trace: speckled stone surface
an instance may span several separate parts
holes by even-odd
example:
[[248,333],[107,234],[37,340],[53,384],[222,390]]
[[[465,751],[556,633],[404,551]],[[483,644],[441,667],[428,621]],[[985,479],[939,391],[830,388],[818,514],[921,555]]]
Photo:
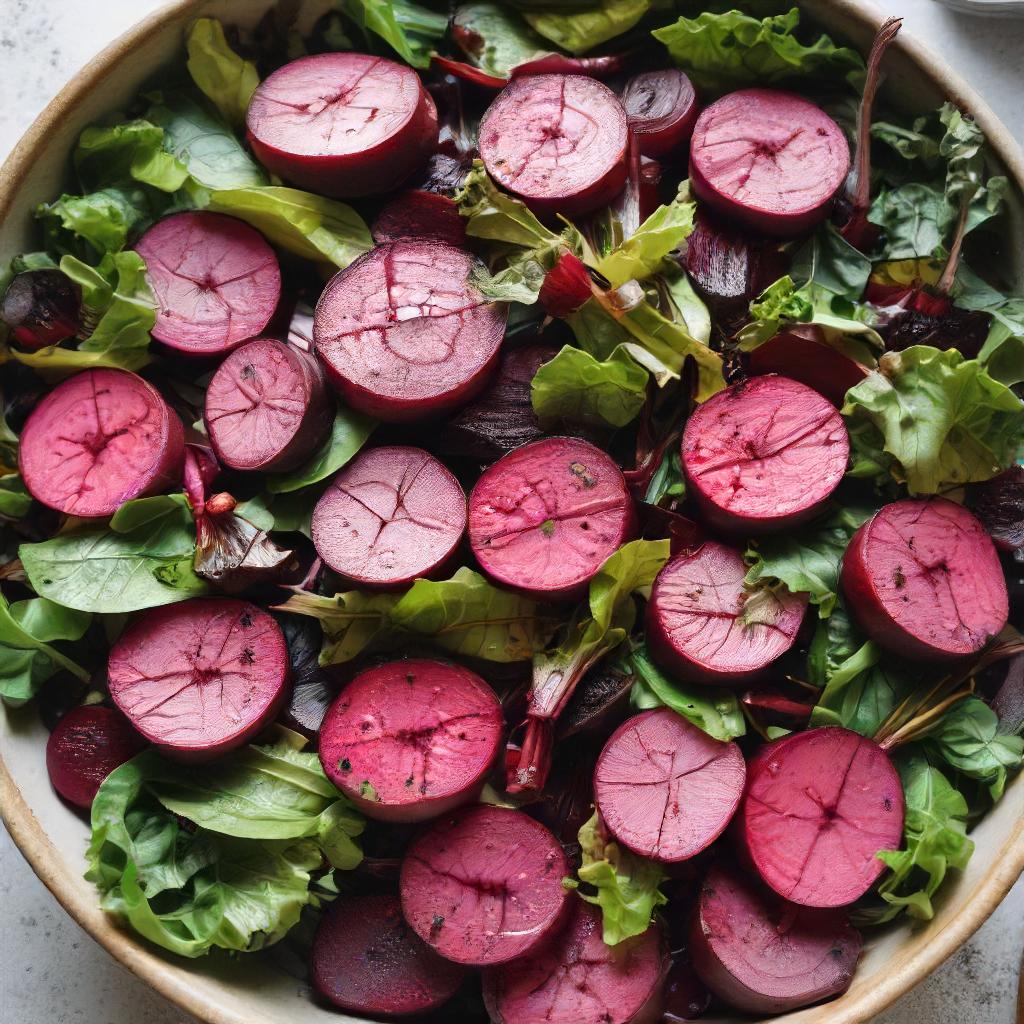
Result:
[[[0,1022],[11,1024],[191,1024],[191,1019],[168,1005],[120,967],[68,917],[32,873],[4,831],[0,833]],[[0,0],[0,158],[4,158],[28,125],[65,80],[129,25],[162,4],[153,0]],[[930,978],[878,1019],[875,1024],[1011,1024],[1015,1019],[1016,993],[1024,941],[1024,884],[1022,880],[979,933]],[[906,15],[906,30],[924,40],[969,78],[1019,139],[1024,138],[1024,105],[1021,101],[1021,55],[1024,51],[1024,21],[979,20],[957,14],[930,0],[886,0],[887,13]]]

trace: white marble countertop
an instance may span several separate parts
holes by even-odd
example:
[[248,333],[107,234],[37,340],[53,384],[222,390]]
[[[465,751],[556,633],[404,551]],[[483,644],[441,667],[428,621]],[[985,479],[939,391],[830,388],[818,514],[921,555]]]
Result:
[[[7,1024],[193,1024],[189,1019],[124,971],[68,917],[29,869],[4,831],[0,833],[0,1017]],[[64,81],[131,23],[161,6],[163,0],[0,0],[0,160]],[[1024,937],[1024,881],[1019,882],[1001,907],[977,935],[930,978],[875,1021],[880,1024],[1013,1024]],[[886,11],[906,16],[905,30],[929,43],[976,86],[1019,140],[1024,138],[1024,106],[1021,102],[1021,54],[1024,50],[1024,20],[981,20],[954,13],[931,0],[886,0]]]

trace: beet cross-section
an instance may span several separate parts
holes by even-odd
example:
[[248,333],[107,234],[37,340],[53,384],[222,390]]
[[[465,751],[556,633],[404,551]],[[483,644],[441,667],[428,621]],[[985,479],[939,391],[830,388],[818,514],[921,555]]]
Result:
[[636,135],[641,154],[648,157],[671,157],[690,140],[698,114],[697,96],[689,77],[677,68],[643,72],[629,79],[622,94],[622,103],[627,115],[630,130]]

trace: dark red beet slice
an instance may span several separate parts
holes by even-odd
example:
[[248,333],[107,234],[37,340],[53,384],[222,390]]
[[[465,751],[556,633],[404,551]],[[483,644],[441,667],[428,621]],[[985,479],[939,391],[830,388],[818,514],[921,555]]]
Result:
[[606,826],[619,842],[640,855],[668,862],[683,861],[703,851],[725,830],[738,806],[743,792],[746,770],[742,754],[736,744],[717,741],[667,707],[646,711],[627,720],[613,733],[600,754],[594,773],[594,796]]
[[626,112],[630,128],[637,138],[641,153],[649,158],[671,155],[690,140],[698,113],[696,94],[688,75],[677,69],[641,72],[629,80],[622,94],[622,103]]
[[766,747],[749,764],[748,781],[742,809],[743,841],[752,863],[767,884],[786,899],[807,907],[844,907],[863,895],[886,868],[877,855],[880,851],[899,849],[903,837],[904,801],[900,778],[885,752],[874,742],[846,729],[830,727],[795,733]]
[[547,438],[519,448],[489,467],[480,477],[469,499],[469,538],[474,553],[483,570],[496,581],[542,599],[572,599],[580,596],[603,562],[629,538],[635,526],[635,513],[623,475],[614,459],[587,442],[572,438]]
[[512,79],[540,74],[585,75],[597,78],[606,78],[617,74],[626,67],[629,57],[627,53],[611,54],[589,57],[572,57],[559,53],[549,53],[513,67],[509,75]]
[[23,349],[33,350],[56,344],[75,336],[80,327],[81,299],[81,287],[58,269],[40,269],[20,273],[12,279],[4,292],[0,306],[0,318],[10,329],[12,339]]
[[842,129],[815,103],[794,94],[771,89],[755,88],[730,93],[706,108],[696,122],[690,149],[690,182],[698,199],[730,219],[766,234],[786,237],[801,234],[825,218],[850,169],[850,150]]
[[438,661],[414,659],[389,662],[361,673],[348,684],[326,714],[320,733],[320,756],[326,775],[368,816],[387,821],[420,821],[443,814],[477,796],[500,748],[503,728],[502,708],[492,690],[480,677],[461,667]]
[[401,1017],[428,1012],[441,1006],[454,996],[466,974],[465,968],[442,958],[410,929],[403,918],[400,900],[394,895],[379,894],[339,898],[328,909],[317,928],[311,951],[311,980],[317,992],[336,1007],[360,1015]]
[[507,314],[506,308],[486,301],[468,279],[477,262],[467,253],[445,244],[420,240],[377,246],[331,279],[318,302],[314,327],[315,347],[334,385],[352,407],[386,421],[405,421],[443,414],[474,398],[486,385],[490,372],[496,367]]
[[372,228],[373,238],[377,244],[418,239],[438,241],[457,247],[465,246],[466,241],[465,220],[461,216],[454,201],[448,196],[421,189],[412,189],[402,193],[388,203],[381,211]]
[[134,373],[112,369],[89,369],[61,383],[38,403],[23,428],[19,452],[20,471],[29,492],[44,505],[78,517],[100,517],[112,515],[124,501],[159,493],[178,484],[184,462],[184,434],[182,424],[155,388]]
[[995,547],[981,523],[962,506],[943,498],[902,500],[885,506],[856,532],[844,556],[841,581],[851,612],[875,642],[901,655],[927,660],[940,660],[970,655],[982,649],[1005,625],[1009,615],[1007,587]]
[[966,492],[966,502],[988,531],[998,550],[1012,552],[1024,548],[1024,465],[1017,464],[987,481],[969,485]]
[[63,717],[49,737],[46,749],[46,762],[51,784],[64,799],[79,807],[89,808],[103,780],[115,769],[130,759],[144,747],[145,743],[118,711],[99,705],[76,707]]
[[575,900],[569,923],[553,940],[513,963],[484,971],[484,1001],[493,1024],[654,1024],[659,1020],[666,960],[661,930],[656,926],[613,947],[603,943],[600,910],[580,900]]
[[807,386],[784,377],[766,376],[744,381],[716,394],[692,414],[683,433],[682,462],[689,489],[708,522],[721,530],[749,536],[791,528],[812,519],[821,510],[845,473],[849,451],[849,439],[841,416],[828,400]]
[[628,131],[625,112],[614,92],[592,78],[573,75],[540,74],[513,80],[490,105],[481,122],[479,148],[488,172],[500,186],[520,196],[537,214],[551,218],[560,213],[569,217],[584,215],[610,202],[625,186]]
[[333,419],[333,406],[321,367],[312,356],[291,345],[266,338],[250,342],[232,352],[221,364],[211,380],[206,393],[204,419],[211,443],[220,462],[237,470],[281,471],[295,468],[324,443],[330,432]]
[[287,64],[270,74],[254,92],[247,114],[248,141],[260,162],[275,174],[300,186],[325,195],[350,197],[378,194],[394,189],[425,162],[439,141],[436,107],[413,69],[383,58],[351,52],[333,52],[304,57]]
[[249,602],[231,599],[201,598],[153,609],[140,614],[121,635],[110,652],[108,667],[110,696],[140,733],[169,756],[188,761],[208,760],[244,744],[274,718],[288,694],[289,656],[281,629],[271,616]]
[[786,903],[734,869],[715,864],[704,881],[691,923],[689,951],[693,965],[701,979],[721,998],[738,1009],[753,1014],[779,1014],[841,994],[850,986],[863,940],[842,911],[805,908]]
[[684,679],[718,685],[737,685],[753,678],[793,646],[807,607],[807,594],[761,589],[751,594],[742,584],[748,568],[739,550],[709,540],[695,551],[685,552],[668,563],[657,576],[647,608],[647,639],[652,654],[662,666]]
[[557,838],[545,827],[520,811],[482,804],[462,809],[437,821],[411,844],[402,865],[400,883],[403,911],[411,927],[442,956],[458,963],[485,965],[504,963],[531,952],[561,926],[574,898],[561,883],[570,868]]
[[394,588],[439,571],[454,553],[466,528],[466,500],[460,484],[441,462],[425,451],[410,447],[383,447],[365,451],[337,474],[317,504],[312,517],[311,532],[315,548],[328,566],[359,585]]

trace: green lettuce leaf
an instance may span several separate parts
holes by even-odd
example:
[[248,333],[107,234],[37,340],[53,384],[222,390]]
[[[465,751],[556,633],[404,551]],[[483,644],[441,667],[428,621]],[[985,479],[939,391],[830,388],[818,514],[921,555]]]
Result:
[[73,157],[77,173],[83,188],[92,189],[135,181],[172,194],[181,188],[188,176],[188,169],[172,154],[164,150],[164,133],[162,128],[148,120],[138,119],[110,125],[93,125],[86,128],[79,137]]
[[630,280],[643,280],[656,273],[668,254],[679,247],[692,232],[696,204],[687,200],[677,201],[658,207],[639,227],[634,233],[596,263],[596,268],[610,283],[612,287],[618,287]]
[[562,11],[556,10],[522,10],[523,17],[535,31],[561,48],[575,54],[583,53],[626,32],[637,24],[651,7],[651,0],[596,0],[587,8]]
[[869,216],[871,222],[883,228],[885,235],[885,258],[891,260],[930,256],[936,253],[944,240],[940,227],[945,211],[944,197],[941,190],[928,184],[912,182],[891,189],[883,187],[873,201]]
[[469,61],[487,74],[507,79],[512,69],[551,50],[539,35],[532,31],[523,18],[515,11],[501,4],[483,0],[459,5],[453,17],[453,25],[462,33],[455,41]]
[[404,0],[338,0],[337,8],[365,34],[369,32],[383,40],[408,64],[422,69],[429,68],[431,55],[446,33],[448,22],[447,16],[434,11],[424,5]]
[[19,473],[4,473],[0,478],[0,518],[14,521],[20,519],[26,515],[30,509],[32,500]]
[[365,443],[377,425],[375,421],[349,408],[339,405],[337,409],[331,435],[321,448],[299,467],[285,474],[270,475],[266,481],[267,490],[273,493],[285,493],[299,490],[325,480],[349,462]]
[[[95,258],[124,250],[130,237],[138,233],[160,214],[160,209],[154,207],[148,193],[140,187],[112,185],[83,195],[64,194],[52,203],[42,205],[36,210],[47,237],[47,248],[64,253],[77,253]],[[85,241],[85,248],[76,245],[76,240]]]
[[253,93],[259,84],[259,76],[255,65],[237,55],[226,40],[221,23],[215,19],[201,18],[193,22],[187,32],[186,41],[188,70],[195,84],[214,105],[224,120],[235,130],[244,128],[247,109]]

